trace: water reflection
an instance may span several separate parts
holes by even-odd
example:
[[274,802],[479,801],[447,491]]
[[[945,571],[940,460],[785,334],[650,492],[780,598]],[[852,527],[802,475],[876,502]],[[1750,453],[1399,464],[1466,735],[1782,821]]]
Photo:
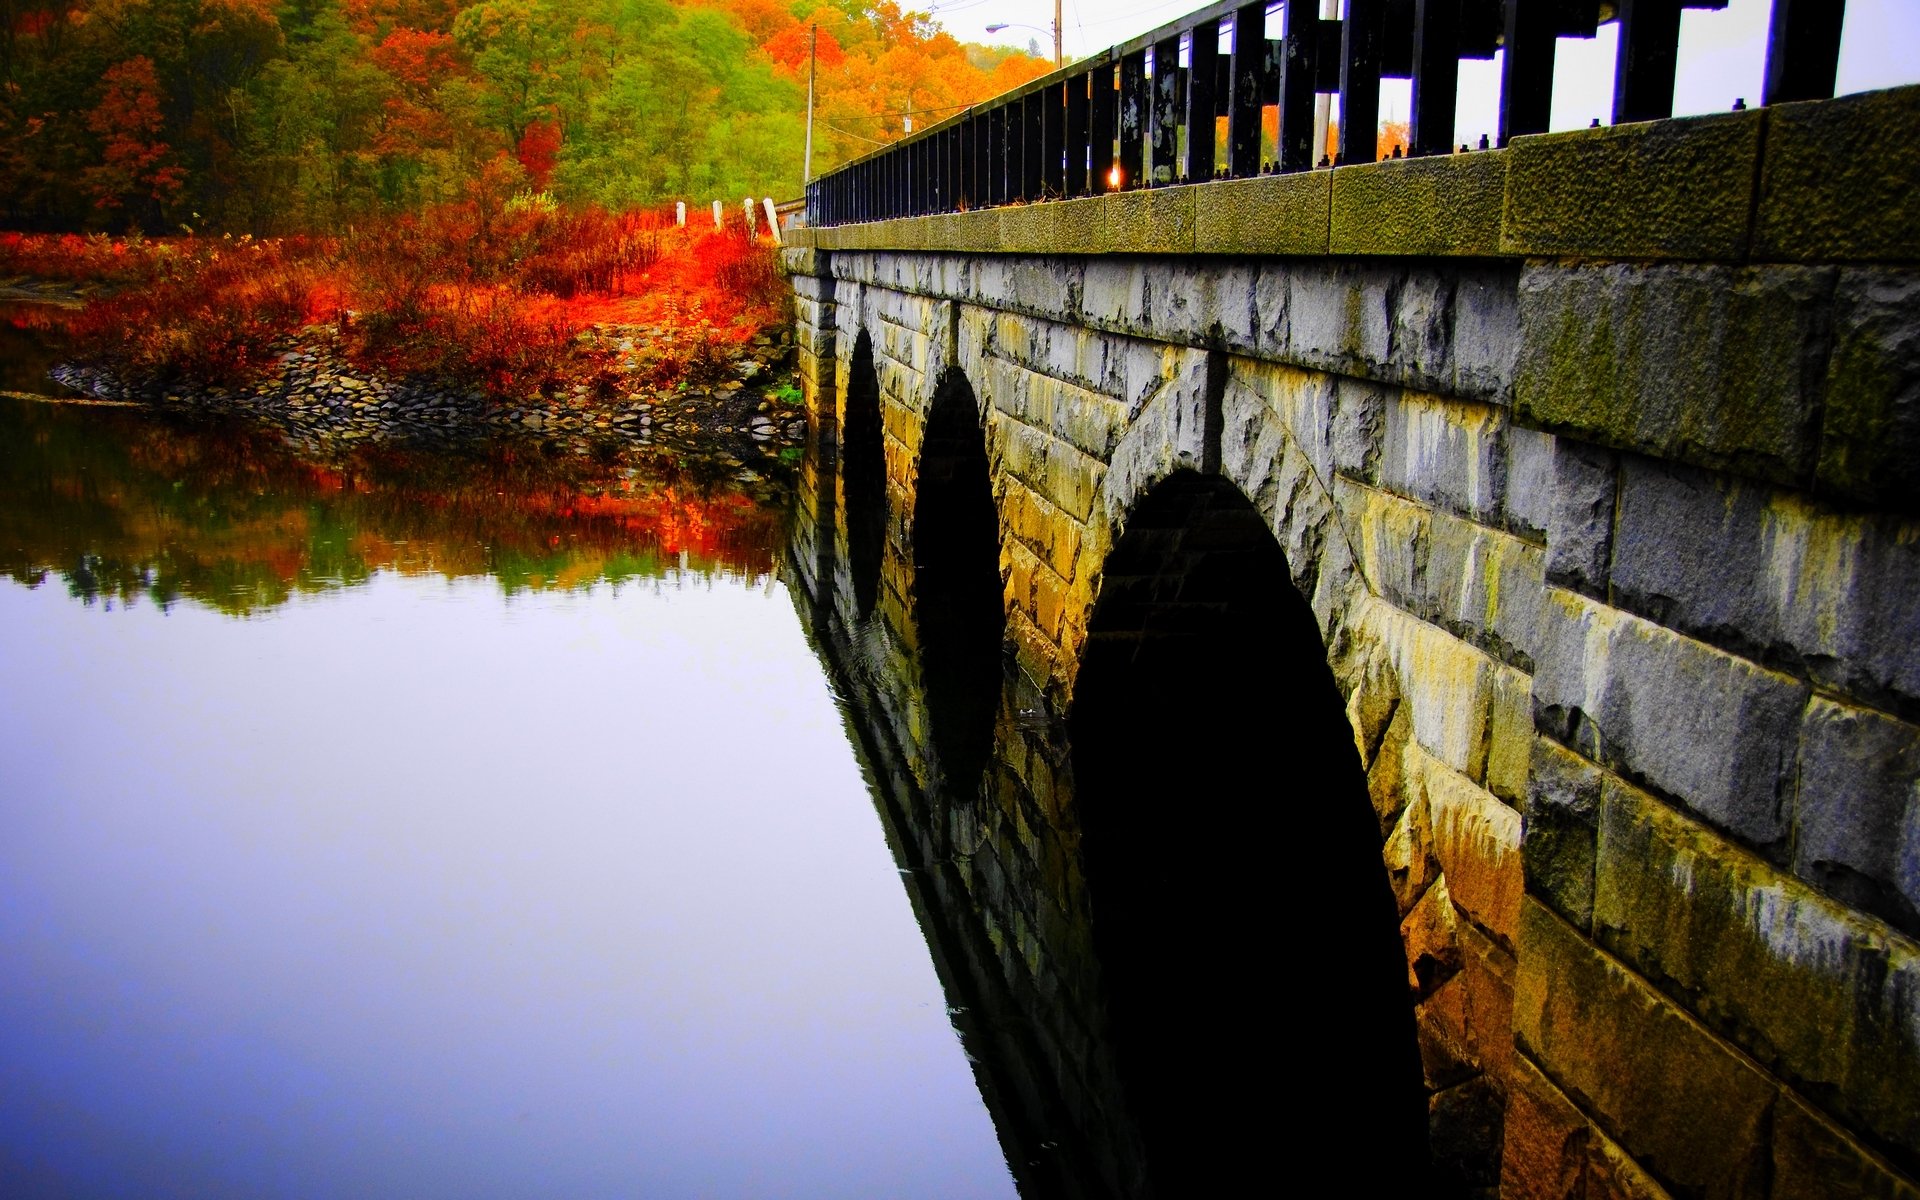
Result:
[[1006,1196],[1013,1185],[826,680],[773,569],[787,533],[788,480],[629,458],[564,458],[524,444],[461,459],[370,450],[316,462],[244,429],[158,423],[145,414],[0,401],[0,643],[15,685],[0,696],[0,1193],[9,1196]]
[[631,448],[597,458],[562,454],[530,441],[494,443],[462,453],[365,446],[315,461],[266,431],[227,422],[161,421],[144,412],[70,407],[0,397],[0,569],[0,575],[35,586],[54,576],[77,598],[117,603],[194,601],[234,614],[261,612],[297,596],[362,584],[377,572],[495,580],[508,594],[659,578],[669,570],[759,576],[772,572],[782,542],[790,473],[771,463],[758,471],[682,463],[666,452]]

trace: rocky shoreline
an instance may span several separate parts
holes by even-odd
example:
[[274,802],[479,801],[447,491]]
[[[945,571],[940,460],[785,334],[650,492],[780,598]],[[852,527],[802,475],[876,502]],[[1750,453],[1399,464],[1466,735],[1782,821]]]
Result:
[[349,364],[332,329],[314,326],[280,348],[273,366],[258,379],[242,387],[128,382],[101,366],[72,363],[55,366],[50,376],[65,387],[100,400],[135,402],[164,411],[237,414],[274,425],[296,443],[335,449],[363,443],[465,442],[503,436],[528,437],[586,452],[608,443],[655,448],[738,467],[804,444],[807,423],[791,371],[791,331],[760,335],[702,373],[702,382],[660,386],[640,383],[674,340],[673,333],[642,326],[600,326],[580,335],[589,348],[605,350],[631,385],[612,398],[595,396],[582,384],[560,395],[503,400],[476,388],[455,387],[430,379],[396,379]]

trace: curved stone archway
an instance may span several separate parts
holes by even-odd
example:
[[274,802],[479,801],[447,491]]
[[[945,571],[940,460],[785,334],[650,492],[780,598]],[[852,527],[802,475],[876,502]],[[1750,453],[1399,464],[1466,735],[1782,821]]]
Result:
[[1070,718],[1071,756],[1092,908],[1095,948],[1106,980],[1113,1037],[1158,1192],[1187,1191],[1216,1171],[1222,1180],[1316,1159],[1320,1147],[1360,1144],[1367,1152],[1329,1167],[1361,1192],[1423,1182],[1427,1174],[1426,1105],[1397,912],[1357,751],[1314,619],[1291,579],[1285,554],[1253,503],[1224,478],[1177,469],[1135,504],[1106,560],[1076,681]]
[[954,368],[942,373],[928,402],[916,483],[912,532],[914,599],[934,755],[950,788],[967,789],[979,776],[991,751],[994,717],[1001,691],[1003,641],[1006,621],[999,564],[999,523],[991,485],[991,471],[978,400],[966,377]]
[[862,329],[857,336],[849,362],[840,423],[841,449],[840,468],[845,492],[843,502],[847,520],[847,557],[859,615],[864,618],[873,611],[878,592],[887,528],[887,493],[881,396],[871,337]]

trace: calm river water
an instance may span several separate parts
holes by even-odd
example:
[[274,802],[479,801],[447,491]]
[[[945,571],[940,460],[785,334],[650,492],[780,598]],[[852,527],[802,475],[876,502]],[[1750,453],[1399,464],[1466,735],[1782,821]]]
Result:
[[[0,1193],[9,1196],[881,1196],[962,1197],[1011,1195],[1014,1185],[828,681],[777,570],[791,509],[778,475],[700,475],[629,454],[563,459],[530,446],[467,459],[371,451],[311,462],[263,434],[165,424],[135,412],[0,400],[0,653],[14,682],[0,700]],[[30,340],[6,343],[5,388],[36,391]]]

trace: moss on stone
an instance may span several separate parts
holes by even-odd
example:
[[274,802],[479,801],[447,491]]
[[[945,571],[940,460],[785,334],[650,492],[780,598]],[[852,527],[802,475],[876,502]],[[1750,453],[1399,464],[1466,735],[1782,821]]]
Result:
[[1768,123],[1754,242],[1755,258],[1782,261],[1912,261],[1920,258],[1920,101],[1920,86],[1910,86],[1829,100],[1777,105],[1766,110]]
[[1336,254],[1451,255],[1501,255],[1501,222],[1507,163],[1506,150],[1398,160],[1341,167],[1332,172],[1329,251]]
[[1201,253],[1294,255],[1322,255],[1328,253],[1328,222],[1333,173],[1326,170],[1207,183],[1197,196],[1195,250]]
[[1508,150],[1501,249],[1508,254],[1737,261],[1746,253],[1756,164],[1760,150],[1763,112],[1756,110],[1515,138]]

